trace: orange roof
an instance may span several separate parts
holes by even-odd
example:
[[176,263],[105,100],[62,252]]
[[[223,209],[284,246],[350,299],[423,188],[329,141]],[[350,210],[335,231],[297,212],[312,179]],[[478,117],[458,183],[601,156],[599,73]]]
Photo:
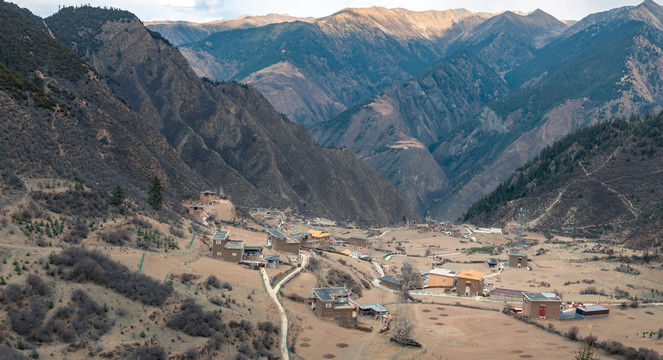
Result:
[[325,232],[313,229],[312,229],[308,231],[311,235],[312,237],[319,238],[330,236],[330,234]]
[[457,278],[461,278],[473,280],[481,280],[484,276],[486,274],[473,270],[464,270],[462,271],[456,275]]
[[351,252],[349,249],[345,249],[342,251],[340,252],[342,253],[349,256]]

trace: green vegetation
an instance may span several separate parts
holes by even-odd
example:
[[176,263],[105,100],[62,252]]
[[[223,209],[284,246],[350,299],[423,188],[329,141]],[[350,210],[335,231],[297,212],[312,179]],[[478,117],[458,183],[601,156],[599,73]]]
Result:
[[153,244],[158,248],[162,248],[168,250],[180,249],[178,245],[172,237],[166,236],[162,234],[156,230],[142,229],[138,229],[137,234],[137,238],[136,242],[138,247],[143,248],[149,248]]
[[115,186],[111,192],[111,204],[118,207],[122,205],[124,201],[125,197],[124,191],[123,190],[119,184]]
[[22,226],[30,233],[45,235],[51,238],[57,238],[64,230],[65,221],[61,219],[54,219],[48,216],[45,222],[43,219],[38,221],[38,219],[33,220],[23,215],[17,215],[12,219],[17,225]]
[[585,342],[580,347],[574,359],[577,360],[599,360],[598,355],[594,354],[593,349],[593,347],[589,344]]
[[648,113],[643,121],[634,116],[628,121],[624,118],[608,121],[584,128],[574,133],[568,135],[542,150],[539,155],[519,169],[506,181],[498,186],[494,191],[471,206],[462,219],[466,221],[482,213],[492,211],[500,205],[509,201],[525,197],[532,191],[539,189],[550,189],[568,181],[579,168],[579,162],[584,162],[589,160],[597,154],[617,147],[631,135],[638,138],[647,138],[651,139],[640,145],[648,148],[652,144],[658,147],[663,145],[663,115],[654,116]]
[[150,188],[148,192],[148,198],[147,202],[150,204],[153,209],[159,211],[162,207],[163,203],[163,199],[162,190],[163,190],[160,179],[156,175],[152,177],[151,182]]
[[477,253],[493,254],[496,248],[493,246],[486,246],[484,247],[476,247],[468,249],[466,252],[469,255]]

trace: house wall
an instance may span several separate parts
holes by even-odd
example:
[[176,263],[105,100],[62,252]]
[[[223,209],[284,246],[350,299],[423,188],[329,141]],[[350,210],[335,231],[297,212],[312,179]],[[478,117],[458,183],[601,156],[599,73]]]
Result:
[[[349,327],[353,326],[354,322],[353,313],[353,309],[348,307],[340,308],[334,308],[334,302],[324,302],[317,299],[315,303],[314,313],[321,319],[336,322],[340,326]],[[325,306],[329,303],[330,307]]]
[[560,307],[561,303],[558,301],[529,301],[525,299],[523,301],[522,310],[524,315],[529,318],[536,319],[540,318],[539,314],[540,306],[546,306],[546,315],[543,319],[555,319],[560,320]]
[[272,239],[273,249],[273,250],[292,254],[299,254],[300,247],[300,243],[294,243],[288,244],[284,238],[283,240],[274,238]]
[[212,258],[219,259],[225,261],[238,263],[242,260],[243,249],[224,249],[225,241],[212,241]]
[[433,274],[429,274],[428,277],[428,287],[442,287],[449,288],[453,287],[454,278],[449,276],[444,276]]
[[509,267],[512,268],[518,268],[518,260],[521,259],[521,268],[526,268],[528,265],[528,260],[527,255],[517,255],[509,254],[508,257]]
[[395,284],[391,282],[384,281],[380,281],[380,284],[385,287],[396,291],[401,291],[403,286]]
[[456,283],[457,295],[464,296],[466,291],[466,287],[468,287],[467,282],[469,282],[469,289],[470,287],[469,294],[471,296],[477,296],[483,294],[484,283],[483,279],[481,280],[477,280],[461,278],[457,278]]
[[360,247],[364,247],[364,248],[368,247],[368,243],[367,240],[358,239],[354,238],[349,238],[348,240],[348,244],[354,246]]

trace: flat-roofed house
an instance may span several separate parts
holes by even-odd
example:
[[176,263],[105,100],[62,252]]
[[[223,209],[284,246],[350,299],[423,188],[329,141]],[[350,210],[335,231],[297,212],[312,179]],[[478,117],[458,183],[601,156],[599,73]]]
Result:
[[457,295],[462,296],[476,296],[483,295],[484,283],[484,275],[486,274],[473,270],[463,270],[456,275],[456,291]]
[[524,291],[492,287],[489,292],[490,298],[491,300],[509,302],[522,302],[523,296]]
[[272,250],[288,254],[292,254],[299,255],[300,247],[300,241],[290,236],[288,236],[275,229],[271,229],[267,231],[268,233],[268,239],[267,241],[268,247],[271,246]]
[[434,268],[428,272],[428,287],[445,288],[453,289],[456,274],[452,270],[438,268]]
[[211,243],[212,257],[215,258],[221,258],[223,255],[225,242],[230,238],[230,232],[228,231],[216,230],[211,239]]
[[317,316],[322,319],[335,321],[339,325],[345,327],[350,327],[354,325],[356,321],[356,317],[357,303],[350,298],[350,293],[347,289],[340,287],[335,288],[317,288],[313,289],[312,304],[311,302],[312,309]]
[[402,291],[402,281],[395,279],[390,275],[386,275],[380,278],[380,285],[381,285],[392,290],[398,291]]
[[536,319],[554,319],[559,320],[560,318],[562,299],[554,293],[545,293],[523,292],[523,299],[522,312],[526,317]]
[[520,252],[516,249],[510,249],[508,252],[508,257],[509,267],[512,268],[527,268],[528,264],[528,255]]
[[354,246],[362,248],[368,248],[369,243],[369,239],[367,237],[357,236],[350,236],[348,240],[348,244],[352,246]]

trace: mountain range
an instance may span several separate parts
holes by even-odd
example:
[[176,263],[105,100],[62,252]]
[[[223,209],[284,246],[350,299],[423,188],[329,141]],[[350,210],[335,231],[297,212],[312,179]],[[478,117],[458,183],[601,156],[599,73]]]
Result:
[[309,128],[318,142],[325,146],[351,148],[368,164],[400,189],[420,215],[449,220],[457,219],[474,202],[494,189],[517,169],[546,147],[567,134],[591,124],[660,107],[662,7],[650,0],[639,4],[590,15],[577,22],[562,22],[540,10],[529,13],[474,14],[465,10],[420,13],[399,9],[346,9],[330,16],[312,21],[275,24],[249,29],[224,31],[180,47],[198,74],[218,79],[236,79],[252,83],[282,112]]
[[178,51],[157,33],[150,31],[130,12],[89,7],[66,7],[46,19],[41,19],[11,4],[2,2],[2,41],[2,94],[5,117],[2,146],[7,155],[2,161],[18,175],[57,177],[78,181],[103,193],[109,191],[116,184],[121,184],[139,200],[144,198],[151,176],[158,176],[163,182],[168,203],[178,207],[181,200],[207,188],[219,190],[239,206],[258,206],[288,208],[301,213],[366,224],[386,224],[417,217],[401,194],[390,184],[365,165],[349,150],[324,149],[318,146],[304,128],[280,115],[259,92],[250,86],[234,83],[223,84],[198,78]]

